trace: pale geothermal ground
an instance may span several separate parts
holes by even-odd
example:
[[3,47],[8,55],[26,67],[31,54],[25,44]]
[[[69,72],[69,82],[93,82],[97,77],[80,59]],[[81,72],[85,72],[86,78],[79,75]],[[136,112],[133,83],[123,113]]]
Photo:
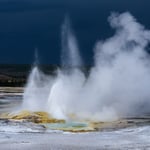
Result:
[[[108,150],[106,149],[112,150],[121,149],[128,150],[132,149],[141,150],[150,150],[150,126],[149,124],[150,120],[148,116],[144,125],[144,120],[141,125],[136,124],[125,128],[116,128],[108,129],[100,131],[93,132],[79,133],[75,133],[59,131],[47,129],[42,126],[27,122],[16,122],[5,120],[0,119],[0,150],[40,150],[56,150],[54,149],[63,150],[75,150],[80,149],[89,150],[93,149]],[[0,107],[1,113],[6,112],[12,108],[16,106],[21,103],[22,95],[22,89],[18,88],[0,88]]]

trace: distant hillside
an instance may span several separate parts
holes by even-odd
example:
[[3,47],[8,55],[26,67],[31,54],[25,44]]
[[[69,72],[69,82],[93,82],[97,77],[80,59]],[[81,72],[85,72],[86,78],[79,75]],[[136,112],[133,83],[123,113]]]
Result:
[[[24,86],[26,82],[28,76],[31,70],[32,66],[30,65],[9,65],[1,64],[0,67],[0,86]],[[56,65],[41,65],[39,66],[41,70],[47,74],[52,74],[55,69],[56,69]]]
[[[19,65],[21,64],[14,65],[0,64],[0,86],[12,86],[17,87],[24,86],[26,83],[28,77],[33,66],[31,65]],[[55,75],[57,68],[61,67],[57,65],[38,65],[38,66],[40,69],[41,70],[46,74]],[[88,73],[91,67],[89,66],[84,67],[86,66],[80,68],[87,76],[88,74]],[[66,67],[64,67],[64,69],[68,70],[71,68],[68,66]]]

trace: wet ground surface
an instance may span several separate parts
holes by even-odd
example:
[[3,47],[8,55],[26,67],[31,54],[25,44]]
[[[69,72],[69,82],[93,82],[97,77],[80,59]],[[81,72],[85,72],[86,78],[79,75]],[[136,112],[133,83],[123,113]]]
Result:
[[[5,150],[34,150],[32,149],[41,150],[53,150],[57,149],[62,150],[76,150],[80,149],[87,150],[96,149],[103,150],[128,150],[132,149],[141,150],[150,150],[150,117],[147,116],[142,118],[132,118],[128,119],[128,124],[133,124],[123,128],[116,126],[115,128],[111,128],[104,130],[93,132],[79,133],[75,133],[59,131],[48,129],[42,125],[38,125],[30,122],[22,121],[18,121],[16,122],[5,119],[0,119],[0,149]],[[22,89],[18,88],[0,88],[0,113],[7,112],[20,105],[22,101]]]
[[35,132],[37,133],[29,132],[6,132],[0,133],[0,145],[1,149],[6,150],[20,150],[20,149],[24,150],[29,149],[27,150],[32,150],[34,149],[39,150],[43,149],[44,150],[53,150],[57,149],[62,150],[71,150],[82,149],[86,150],[97,149],[104,150],[102,149],[109,150],[127,150],[131,149],[142,150],[149,150],[150,148],[150,127],[146,126],[145,127],[133,128],[131,128],[119,130],[109,132],[107,131],[103,132],[83,133],[67,133],[54,131],[50,132]]
[[22,95],[23,91],[23,88],[19,88],[13,87],[14,88],[10,87],[0,87],[0,114],[6,112],[10,111],[21,104],[22,100],[22,97],[23,93]]

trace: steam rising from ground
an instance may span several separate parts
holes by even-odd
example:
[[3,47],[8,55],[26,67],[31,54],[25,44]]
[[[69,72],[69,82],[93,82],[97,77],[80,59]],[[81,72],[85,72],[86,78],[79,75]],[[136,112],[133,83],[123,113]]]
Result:
[[81,59],[79,50],[76,37],[75,36],[71,27],[71,24],[68,16],[66,16],[65,19],[64,24],[62,26],[62,35],[60,36],[62,36],[61,40],[62,38],[61,44],[62,42],[62,54],[61,58],[62,66],[64,67],[69,66],[74,67],[78,67],[83,65],[82,59]]
[[145,113],[150,113],[150,63],[149,54],[147,54],[146,50],[150,41],[150,31],[145,29],[141,24],[139,24],[129,12],[121,14],[112,14],[109,18],[110,26],[116,30],[114,36],[103,41],[97,42],[95,47],[94,66],[90,70],[88,77],[81,71],[79,66],[82,66],[82,60],[80,56],[76,38],[73,33],[68,19],[66,19],[62,27],[62,65],[64,66],[68,65],[71,67],[67,69],[63,67],[57,70],[57,75],[54,77],[46,76],[36,67],[34,67],[30,75],[24,95],[23,109],[48,111],[51,114],[56,118],[61,119],[68,119],[73,118],[106,121],[110,121],[122,117],[126,117],[134,115],[141,115]]

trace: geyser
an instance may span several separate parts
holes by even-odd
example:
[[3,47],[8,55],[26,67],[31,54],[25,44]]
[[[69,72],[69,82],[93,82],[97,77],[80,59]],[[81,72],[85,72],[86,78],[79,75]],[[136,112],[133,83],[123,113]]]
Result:
[[150,85],[150,64],[149,55],[147,51],[147,48],[150,41],[150,31],[145,29],[142,25],[138,23],[134,17],[129,13],[128,12],[121,14],[113,13],[109,18],[110,26],[116,30],[115,34],[106,40],[97,42],[95,47],[94,66],[90,70],[88,77],[79,69],[83,64],[81,59],[77,42],[72,30],[69,19],[66,18],[62,27],[62,66],[70,66],[71,68],[68,72],[66,67],[62,67],[57,70],[57,75],[53,77],[45,75],[39,70],[37,66],[34,67],[29,77],[25,91],[22,109],[28,109],[34,111],[47,111],[54,117],[58,119],[78,119],[98,121],[111,121],[119,118],[139,115],[143,115],[150,112],[150,91],[149,93]]
[[62,26],[61,37],[62,50],[61,59],[62,67],[78,67],[83,66],[82,58],[81,58],[78,46],[77,40],[75,36],[71,27],[71,25],[70,20],[68,16],[66,16],[64,22]]

